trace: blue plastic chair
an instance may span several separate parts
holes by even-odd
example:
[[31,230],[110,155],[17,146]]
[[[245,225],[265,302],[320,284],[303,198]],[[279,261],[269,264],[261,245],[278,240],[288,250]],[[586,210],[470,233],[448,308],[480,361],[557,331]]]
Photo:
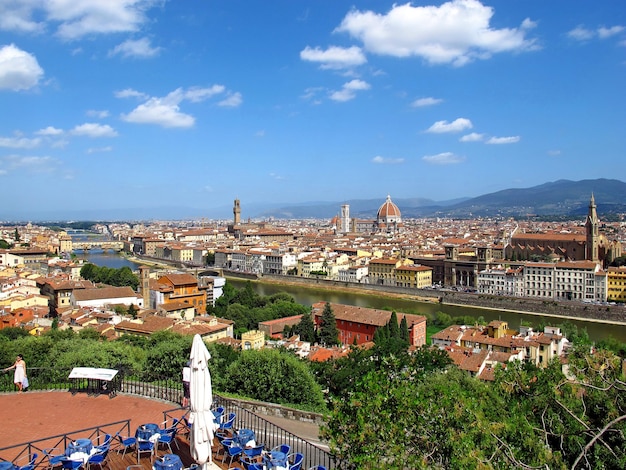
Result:
[[34,469],[36,465],[36,461],[38,457],[38,453],[33,453],[26,464],[23,465],[15,464],[15,469],[18,470],[34,470]]
[[152,461],[154,455],[155,447],[155,443],[149,440],[137,440],[136,445],[137,457],[137,461],[139,464],[141,454],[145,453],[149,453],[151,461]]
[[117,434],[118,439],[123,449],[123,453],[122,456],[125,456],[126,451],[129,449],[134,449],[137,443],[137,439],[134,437],[124,437],[119,434]]
[[295,453],[288,456],[288,462],[290,462],[288,468],[290,470],[301,470],[303,461],[305,456],[301,453]]
[[220,425],[220,429],[219,427],[218,432],[224,432],[229,429],[232,433],[233,426],[234,428],[234,423],[236,416],[235,412],[230,412],[226,420],[224,420]]
[[229,468],[232,464],[233,460],[237,457],[241,456],[243,453],[243,448],[235,443],[234,441],[231,441],[231,445],[224,447],[225,453],[222,461],[223,463],[227,454],[230,458],[229,463]]
[[62,461],[65,456],[64,452],[59,448],[47,448],[43,450],[43,455],[47,460],[47,464],[46,469],[51,470],[62,466]]
[[273,448],[272,448],[270,452],[273,451],[279,451],[285,454],[285,455],[289,455],[291,452],[291,448],[289,445],[285,444],[282,444]]
[[90,455],[87,461],[86,465],[88,470],[93,466],[97,466],[102,470],[106,464],[107,466],[107,460],[108,456],[109,448],[108,446],[100,446],[96,452]]
[[177,431],[176,424],[173,425],[173,426],[165,430],[160,431],[158,441],[157,440],[158,445],[166,445],[168,448],[171,454],[173,454],[173,451],[171,445],[173,443],[175,444],[177,449],[179,449],[178,443],[176,439],[176,435]]

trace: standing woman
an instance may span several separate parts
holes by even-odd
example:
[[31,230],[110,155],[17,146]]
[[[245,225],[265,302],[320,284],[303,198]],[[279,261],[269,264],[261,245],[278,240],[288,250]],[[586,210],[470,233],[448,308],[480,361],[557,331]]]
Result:
[[26,372],[26,365],[22,355],[18,353],[15,363],[11,366],[4,369],[5,372],[11,369],[15,369],[14,376],[14,382],[18,389],[18,393],[21,393],[23,389],[23,380],[27,377]]

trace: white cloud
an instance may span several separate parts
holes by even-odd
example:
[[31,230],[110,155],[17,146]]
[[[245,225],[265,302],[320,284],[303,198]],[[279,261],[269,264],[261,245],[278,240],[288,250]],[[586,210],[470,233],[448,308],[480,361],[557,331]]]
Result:
[[472,132],[472,133],[462,136],[459,140],[461,142],[476,142],[483,141],[485,136],[484,135],[484,134]]
[[137,31],[146,20],[145,13],[152,6],[159,3],[155,0],[50,0],[44,3],[48,21],[58,23],[57,34],[64,39],[72,40],[86,35],[131,32]]
[[19,136],[17,137],[0,137],[0,147],[22,149],[28,149],[37,147],[40,143],[42,139],[36,138],[31,139]]
[[48,127],[41,129],[40,130],[35,132],[36,135],[49,136],[55,136],[62,135],[64,131],[61,129],[56,128],[52,126],[48,126]]
[[86,112],[87,116],[92,117],[103,119],[109,116],[109,111],[105,110],[89,110]]
[[195,103],[203,101],[219,94],[226,93],[226,98],[216,104],[225,108],[239,106],[243,101],[240,92],[230,92],[222,85],[213,85],[209,87],[193,87],[188,89],[178,88],[164,97],[149,97],[145,94],[132,89],[128,89],[116,92],[115,96],[119,98],[134,97],[146,100],[129,113],[120,115],[122,119],[128,122],[159,125],[168,128],[181,128],[192,127],[195,123],[195,118],[191,115],[181,111],[180,104],[184,101]]
[[516,143],[520,141],[520,136],[509,136],[507,137],[493,137],[489,138],[486,142],[486,144],[507,144]]
[[594,37],[594,31],[585,28],[581,26],[579,26],[567,32],[567,36],[571,38],[576,40],[583,41],[588,40]]
[[600,26],[596,30],[587,28],[582,25],[580,25],[575,28],[567,32],[567,36],[578,41],[588,41],[595,38],[604,39],[614,36],[623,32],[626,28],[621,25],[617,25],[609,27]]
[[23,0],[19,1],[13,0],[0,1],[0,30],[34,33],[42,32],[45,26],[43,23],[32,20],[32,11],[38,4],[40,0]]
[[332,46],[325,50],[320,49],[319,47],[313,48],[308,46],[300,52],[300,58],[303,60],[320,63],[321,69],[341,69],[352,68],[364,64],[367,60],[361,49],[355,45],[347,48]]
[[560,156],[561,154],[561,150],[556,150],[550,150],[546,153],[550,156]]
[[470,120],[465,118],[458,118],[451,122],[444,120],[435,122],[426,132],[433,133],[449,133],[460,132],[467,129],[471,129],[473,126]]
[[224,99],[219,102],[218,101],[218,106],[225,107],[237,107],[241,105],[243,101],[241,93],[237,92],[229,94],[225,99]]
[[133,89],[128,88],[130,89],[126,89],[114,92],[114,96],[118,98],[130,98],[147,99],[149,96],[146,94]]
[[13,44],[0,47],[0,89],[7,89],[15,91],[26,90],[36,86],[44,74],[44,72],[34,55],[20,49]]
[[434,105],[439,104],[443,102],[443,99],[430,97],[424,97],[426,98],[421,98],[414,101],[411,104],[412,107],[425,107]]
[[451,152],[445,152],[434,155],[428,155],[421,158],[426,162],[432,164],[442,165],[455,164],[462,163],[465,159],[464,157],[458,156]]
[[91,148],[87,149],[86,153],[89,154],[97,153],[108,152],[112,151],[113,148],[110,146],[105,146],[107,147]]
[[132,110],[129,114],[122,115],[122,119],[128,122],[147,124],[156,124],[168,128],[173,128],[177,127],[181,128],[192,127],[196,121],[193,116],[181,112],[177,102],[163,98],[158,98],[154,97]]
[[81,136],[85,136],[94,138],[105,137],[114,137],[118,135],[116,131],[110,126],[96,123],[86,123],[77,126],[73,128],[70,132],[74,135]]
[[618,25],[610,27],[609,28],[603,27],[598,28],[597,32],[600,39],[604,39],[615,35],[620,33],[625,30],[624,26]]
[[287,179],[283,176],[279,174],[272,172],[268,175],[273,179],[279,181],[280,181]]
[[355,92],[369,89],[372,87],[366,82],[358,79],[354,79],[344,84],[341,90],[332,92],[330,96],[332,100],[343,102],[348,101],[355,98],[356,94]]
[[[24,170],[31,173],[44,173],[53,171],[58,162],[50,156],[33,156],[9,155],[4,157],[0,158],[0,163],[10,171],[23,169]],[[7,172],[5,169],[5,175]]]
[[413,6],[410,2],[403,5],[394,4],[388,14],[379,14],[372,11],[362,11],[354,10],[346,15],[337,31],[346,32],[363,43],[365,49],[373,53],[398,57],[420,56],[432,64],[450,64],[461,66],[475,59],[487,59],[494,53],[532,50],[537,48],[535,40],[525,38],[527,32],[535,23],[526,19],[519,28],[508,28],[496,29],[490,26],[490,21],[494,14],[493,8],[483,5],[477,0],[452,0],[437,6]]
[[225,91],[225,87],[222,85],[217,85],[217,84],[210,87],[200,88],[202,87],[193,87],[189,89],[185,92],[185,98],[192,102],[200,102],[210,98],[215,95],[223,93]]
[[371,161],[376,164],[400,164],[404,163],[405,159],[403,158],[390,158],[379,156],[375,156]]
[[136,40],[127,40],[117,46],[108,52],[109,57],[117,55],[127,58],[131,57],[140,58],[148,58],[157,56],[163,48],[157,47],[152,47],[149,39],[144,37]]

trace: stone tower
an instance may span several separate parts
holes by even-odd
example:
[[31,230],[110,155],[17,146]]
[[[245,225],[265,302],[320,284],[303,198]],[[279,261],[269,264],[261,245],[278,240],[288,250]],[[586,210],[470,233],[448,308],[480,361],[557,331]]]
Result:
[[239,198],[234,200],[233,213],[233,217],[234,215],[233,221],[233,225],[236,226],[240,225],[240,221],[241,211]]
[[349,210],[350,206],[347,204],[345,204],[341,206],[341,216],[340,223],[341,225],[340,230],[342,233],[346,233],[350,232],[350,219]]
[[587,217],[585,225],[586,235],[586,260],[595,261],[599,261],[599,226],[594,195],[592,194],[589,204]]
[[143,301],[143,308],[147,309],[151,308],[150,301],[150,291],[149,282],[150,268],[146,266],[139,266],[140,277],[140,281],[141,293]]

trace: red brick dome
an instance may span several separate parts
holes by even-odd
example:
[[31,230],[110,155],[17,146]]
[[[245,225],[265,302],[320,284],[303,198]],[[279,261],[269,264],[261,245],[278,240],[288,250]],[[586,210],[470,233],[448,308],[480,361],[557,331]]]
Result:
[[390,196],[388,195],[386,200],[380,207],[378,211],[377,218],[380,222],[391,218],[400,218],[401,214],[399,209],[396,204],[392,202]]

